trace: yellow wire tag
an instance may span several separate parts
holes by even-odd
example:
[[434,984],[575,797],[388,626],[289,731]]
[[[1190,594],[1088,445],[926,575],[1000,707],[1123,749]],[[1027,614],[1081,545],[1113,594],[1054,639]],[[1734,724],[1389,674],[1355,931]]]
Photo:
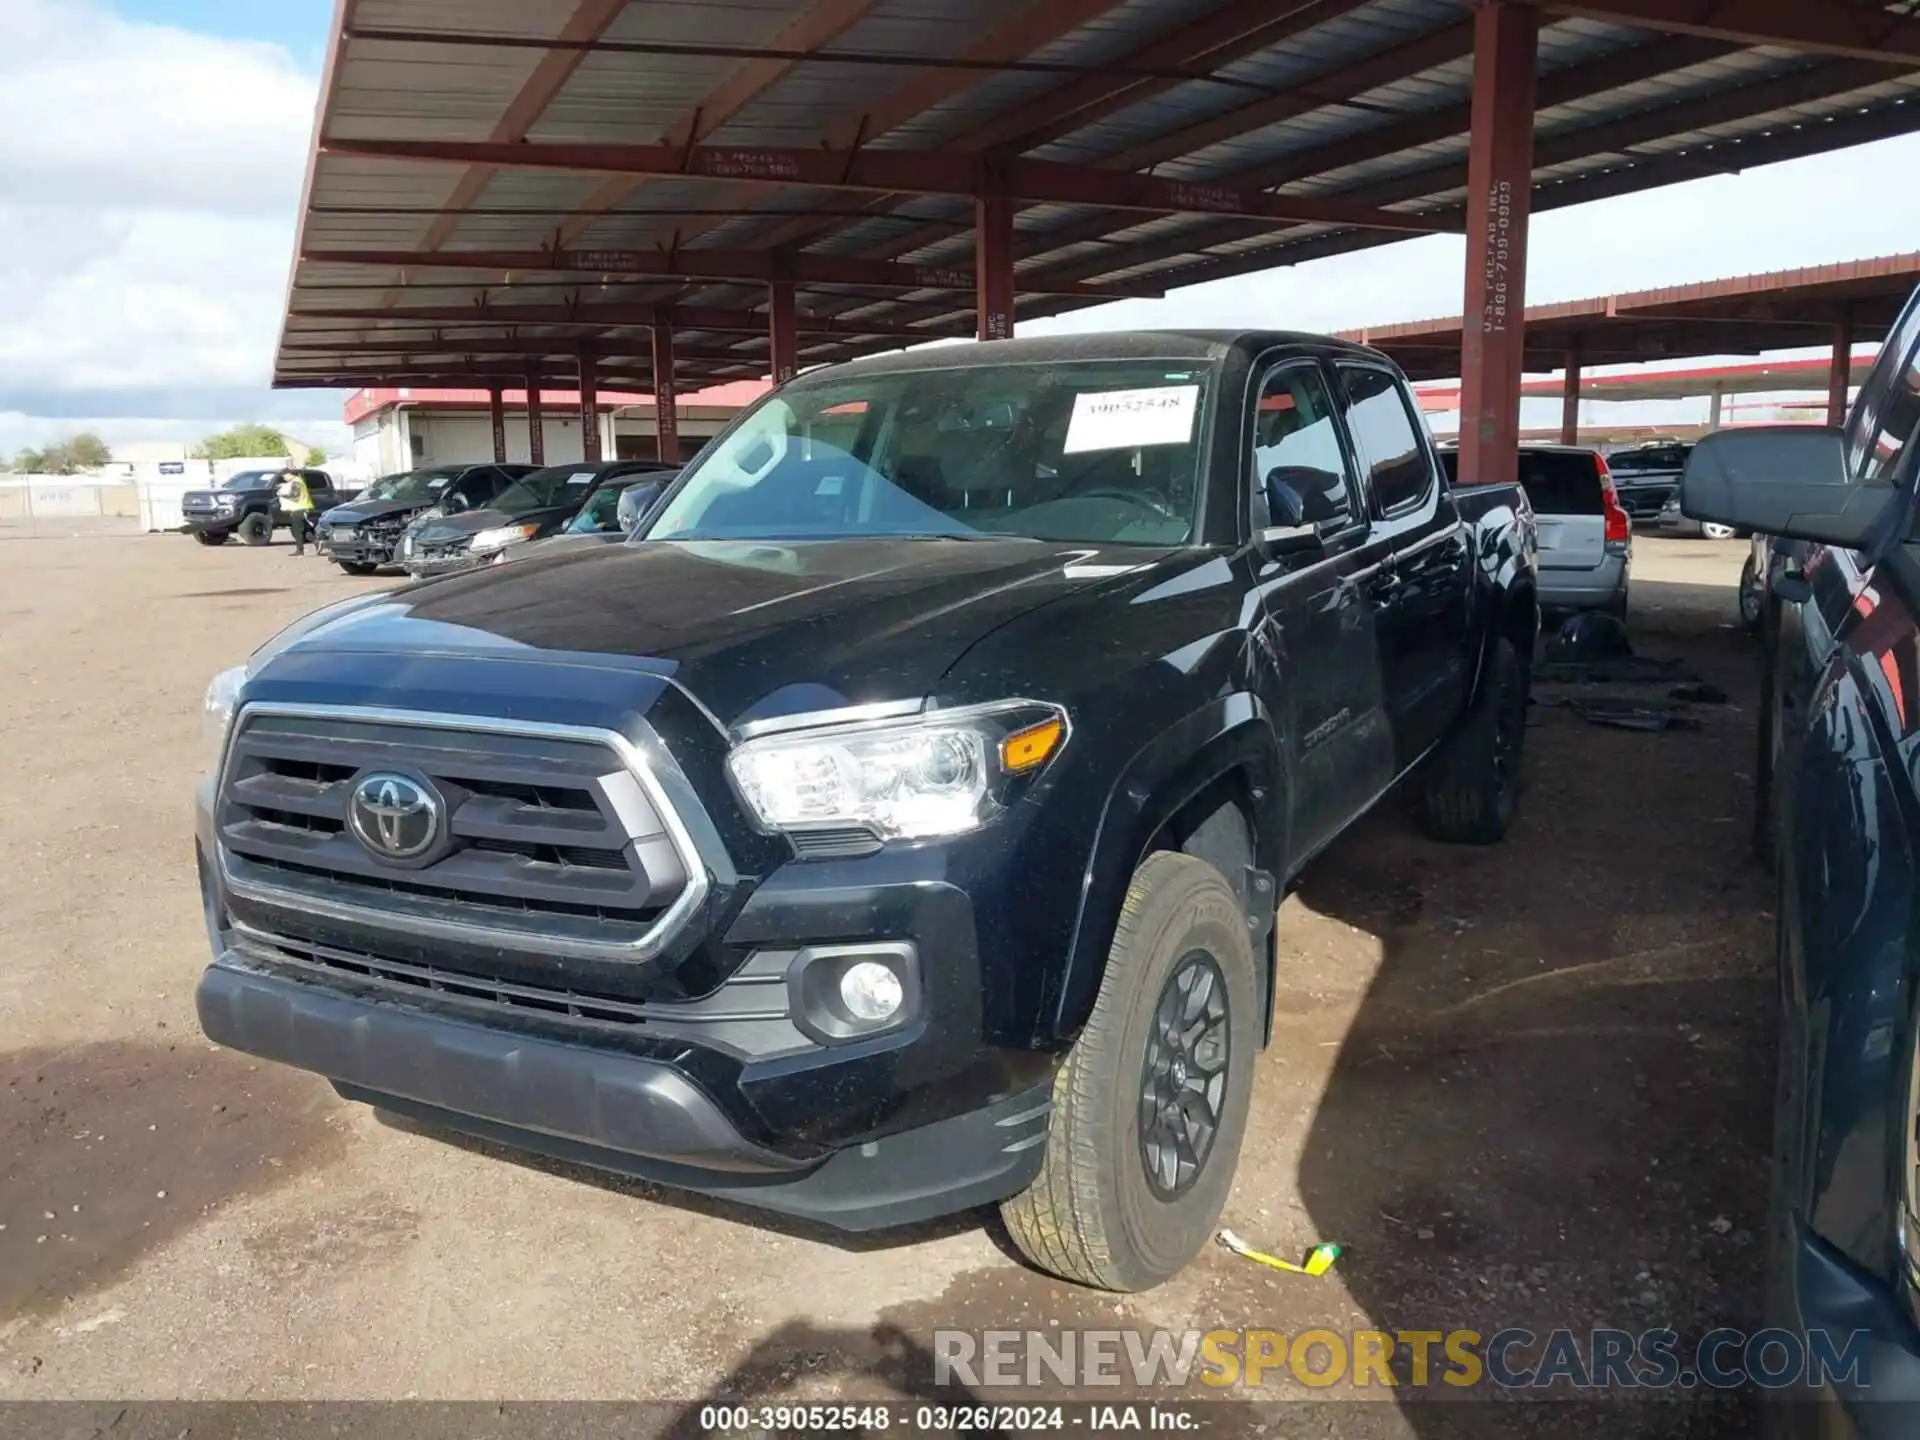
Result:
[[1336,1243],[1324,1242],[1314,1245],[1308,1252],[1304,1264],[1297,1264],[1256,1250],[1231,1231],[1222,1230],[1216,1239],[1221,1246],[1242,1257],[1276,1270],[1313,1276],[1322,1276],[1331,1270],[1343,1251],[1343,1247]]

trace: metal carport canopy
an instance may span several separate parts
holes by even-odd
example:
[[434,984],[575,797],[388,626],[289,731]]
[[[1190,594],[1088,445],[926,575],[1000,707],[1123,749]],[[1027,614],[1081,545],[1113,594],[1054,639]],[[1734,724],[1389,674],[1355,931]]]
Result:
[[[584,366],[658,388],[764,374],[939,337],[1006,335],[1019,320],[1388,242],[1422,231],[1469,231],[1468,309],[1494,317],[1523,292],[1526,213],[1900,134],[1919,126],[1920,21],[1865,0],[1551,0],[755,0],[462,0],[339,0],[321,97],[275,384],[351,385],[484,370],[573,382]],[[1497,322],[1462,367],[1496,454],[1520,356]]]

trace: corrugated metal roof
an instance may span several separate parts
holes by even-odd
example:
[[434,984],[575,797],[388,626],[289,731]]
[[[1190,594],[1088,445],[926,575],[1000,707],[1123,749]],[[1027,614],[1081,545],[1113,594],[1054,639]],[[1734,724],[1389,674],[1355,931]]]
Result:
[[[687,281],[639,274],[457,266],[459,252],[588,251],[818,255],[970,268],[972,205],[964,199],[786,187],[677,175],[639,177],[342,154],[323,142],[519,142],[580,145],[708,144],[753,149],[859,145],[889,152],[1019,145],[1031,157],[1091,167],[1152,168],[1156,176],[1242,185],[1456,220],[1464,192],[1470,0],[882,0],[351,0],[347,30],[335,39],[292,285],[277,381],[305,384],[324,374],[403,373],[413,340],[444,346],[440,315],[461,317],[454,338],[477,354],[603,335],[644,356],[633,318],[660,304],[740,313],[764,306],[764,286],[744,279]],[[1920,72],[1862,58],[1838,59],[1544,14],[1535,206],[1543,208],[1920,128]],[[1016,212],[1017,278],[1025,289],[1134,281],[1159,289],[1392,240],[1380,230],[1040,204]],[[835,283],[800,286],[803,317],[949,329],[972,313],[971,293]],[[765,336],[684,328],[686,385],[764,366]],[[804,335],[806,353],[821,358],[902,344],[901,336]],[[570,304],[581,314],[621,307],[618,321],[553,325],[510,313]],[[1022,317],[1089,303],[1058,293],[1020,299]],[[352,252],[386,252],[375,264],[341,260]]]

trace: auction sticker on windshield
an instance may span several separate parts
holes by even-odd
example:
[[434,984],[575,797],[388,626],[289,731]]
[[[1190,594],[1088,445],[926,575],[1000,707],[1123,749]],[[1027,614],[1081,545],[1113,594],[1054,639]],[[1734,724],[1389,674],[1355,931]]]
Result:
[[1187,443],[1191,438],[1195,419],[1199,385],[1189,384],[1103,392],[1085,392],[1077,395],[1062,452],[1069,454],[1100,450]]

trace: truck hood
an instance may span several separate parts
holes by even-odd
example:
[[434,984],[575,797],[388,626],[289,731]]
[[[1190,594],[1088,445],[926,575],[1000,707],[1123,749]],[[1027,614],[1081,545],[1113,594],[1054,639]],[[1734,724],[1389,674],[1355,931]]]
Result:
[[[514,564],[415,585],[316,628],[263,668],[265,688],[343,703],[458,710],[458,690],[471,684],[475,703],[531,716],[561,695],[625,690],[628,710],[644,709],[642,675],[679,687],[723,725],[845,705],[923,698],[967,648],[999,626],[1064,594],[1148,567],[1173,552],[1030,541],[885,538],[798,542],[660,542],[552,548]],[[541,663],[551,674],[511,678],[509,662]]]
[[432,499],[350,502],[335,507],[327,512],[329,523],[351,525],[394,517],[403,517],[423,511],[436,502]]

